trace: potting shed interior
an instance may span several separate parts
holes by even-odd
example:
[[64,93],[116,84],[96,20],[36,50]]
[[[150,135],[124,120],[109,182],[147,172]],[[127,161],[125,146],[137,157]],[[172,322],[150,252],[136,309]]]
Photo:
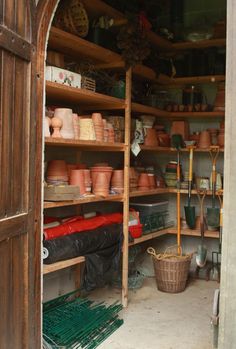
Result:
[[[151,309],[147,315],[151,317],[157,303],[161,300],[160,310],[168,313],[168,308],[173,308],[172,317],[185,302],[197,310],[195,302],[205,309],[199,319],[205,326],[203,349],[208,346],[211,333],[210,320],[214,289],[219,288],[220,280],[224,163],[225,75],[226,45],[226,1],[162,0],[157,1],[71,0],[60,1],[51,23],[45,55],[45,105],[43,117],[44,152],[43,191],[43,302],[48,301],[77,289],[80,294],[104,301],[118,300],[131,311],[140,315],[145,304]],[[165,254],[175,255],[174,260],[186,262],[185,270],[190,276],[186,287],[182,269],[174,276],[165,262],[162,272],[154,271],[153,261],[157,270]],[[109,348],[126,348],[122,338],[116,338],[117,346],[111,341]],[[171,296],[157,291],[156,280],[159,290],[176,294],[186,288],[181,304],[181,294]],[[162,348],[177,347],[167,337],[163,342]],[[144,348],[143,344],[132,342],[132,337],[127,348]],[[193,340],[201,338],[201,324],[197,324],[199,333]],[[195,348],[192,341],[186,343],[186,348]],[[127,326],[132,326],[134,320],[127,318]],[[161,253],[157,257],[150,253]],[[152,348],[150,343],[145,347]]]

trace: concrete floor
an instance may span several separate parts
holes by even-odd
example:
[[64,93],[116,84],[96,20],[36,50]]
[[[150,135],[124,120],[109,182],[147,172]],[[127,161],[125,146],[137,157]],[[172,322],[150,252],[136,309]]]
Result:
[[[195,281],[190,282],[185,292],[175,295],[159,292],[156,288],[155,279],[146,279],[142,288],[136,291],[129,291],[129,307],[121,315],[124,320],[124,325],[106,340],[98,349],[203,349],[212,349],[212,330],[210,320],[214,291],[218,286],[217,282]],[[93,299],[97,300],[106,299],[109,303],[120,299],[120,290],[109,288],[97,291],[93,295]]]

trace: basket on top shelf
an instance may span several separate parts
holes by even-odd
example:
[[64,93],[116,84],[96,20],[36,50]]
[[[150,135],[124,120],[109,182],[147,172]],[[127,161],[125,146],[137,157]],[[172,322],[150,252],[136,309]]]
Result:
[[69,1],[67,0],[62,2],[59,7],[56,14],[54,21],[54,25],[59,28],[64,30],[72,34],[77,35],[81,37],[86,37],[88,33],[89,27],[89,21],[88,16],[83,4],[80,0],[71,0]]

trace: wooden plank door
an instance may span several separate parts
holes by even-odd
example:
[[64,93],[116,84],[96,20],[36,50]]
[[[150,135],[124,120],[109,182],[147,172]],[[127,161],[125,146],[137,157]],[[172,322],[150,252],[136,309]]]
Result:
[[35,259],[35,224],[36,218],[34,213],[35,179],[35,150],[36,139],[35,135],[36,117],[35,91],[36,83],[36,55],[35,40],[36,36],[35,25],[36,6],[34,0],[0,0],[0,274],[0,309],[1,313],[0,326],[0,349],[35,349],[40,348],[40,297],[36,297],[40,288],[39,266],[40,260]]

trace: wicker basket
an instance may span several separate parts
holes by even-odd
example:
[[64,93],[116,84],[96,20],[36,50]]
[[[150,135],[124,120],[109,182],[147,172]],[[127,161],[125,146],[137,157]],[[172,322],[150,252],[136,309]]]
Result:
[[70,0],[68,4],[68,1],[64,1],[63,5],[61,6],[57,12],[56,16],[54,20],[54,24],[59,28],[81,37],[86,37],[88,33],[89,27],[89,20],[85,9],[82,2],[79,0]]
[[158,290],[165,292],[172,293],[177,293],[185,291],[192,255],[188,255],[184,256],[182,254],[179,256],[172,254],[167,254],[167,250],[164,254],[157,255],[153,248],[149,248],[148,253],[152,255],[155,273],[157,286]]

